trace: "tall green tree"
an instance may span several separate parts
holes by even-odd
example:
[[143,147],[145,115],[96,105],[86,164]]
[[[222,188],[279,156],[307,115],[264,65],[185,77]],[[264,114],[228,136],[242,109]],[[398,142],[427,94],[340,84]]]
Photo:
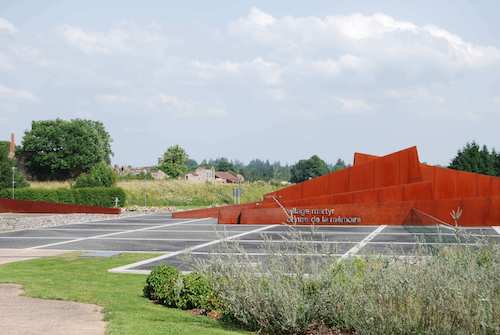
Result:
[[341,170],[347,167],[346,163],[341,159],[339,158],[334,165],[330,166],[329,167],[330,171],[334,172],[337,171]]
[[0,189],[8,188],[12,187],[13,168],[15,168],[14,173],[15,188],[20,188],[29,186],[20,170],[16,168],[16,163],[15,159],[9,159],[8,154],[9,142],[0,142]]
[[185,150],[181,146],[177,145],[172,145],[174,146],[169,147],[160,160],[159,169],[166,173],[170,178],[176,178],[188,172],[188,168],[187,163],[189,158]]
[[314,155],[306,160],[301,160],[292,167],[290,172],[291,176],[290,181],[293,183],[297,183],[316,177],[326,174],[329,172],[326,162],[316,155]]
[[214,167],[216,171],[231,171],[236,172],[236,170],[234,164],[226,158],[225,157],[221,157],[214,160],[209,160],[209,164]]
[[500,175],[500,171],[498,169],[498,156],[494,150],[490,151],[484,144],[481,148],[475,141],[467,143],[463,148],[459,150],[456,156],[452,160],[448,168],[459,170],[478,173],[495,176]]
[[88,172],[95,165],[101,162],[110,163],[113,154],[111,148],[112,139],[102,123],[97,121],[80,119],[68,120],[57,119],[55,120],[33,121],[31,130],[25,132],[19,153],[24,161],[28,172],[37,180],[63,180],[76,177],[84,172]]

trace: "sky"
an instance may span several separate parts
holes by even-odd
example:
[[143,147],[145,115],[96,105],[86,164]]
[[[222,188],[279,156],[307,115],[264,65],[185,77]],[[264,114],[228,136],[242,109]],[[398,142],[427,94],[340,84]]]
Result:
[[85,118],[102,121],[113,137],[114,164],[139,166],[152,165],[170,145],[181,144],[193,159],[224,157],[247,162],[255,158],[292,163],[315,154],[329,162],[341,158],[351,163],[354,151],[382,155],[414,145],[418,146],[421,162],[446,165],[461,146],[472,140],[500,149],[500,6],[497,0],[409,1],[333,1],[190,1],[56,1],[0,0],[0,138],[7,139],[12,131],[20,139],[33,120]]

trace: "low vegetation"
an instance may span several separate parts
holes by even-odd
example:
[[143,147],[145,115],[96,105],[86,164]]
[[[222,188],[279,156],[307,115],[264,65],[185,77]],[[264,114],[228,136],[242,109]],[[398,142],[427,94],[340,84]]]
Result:
[[[235,321],[245,328],[267,334],[306,334],[316,325],[347,334],[372,335],[399,334],[403,335],[418,334],[476,334],[493,335],[500,332],[500,248],[496,245],[450,247],[438,250],[422,249],[420,256],[432,256],[418,259],[382,258],[352,259],[339,262],[327,249],[315,250],[304,240],[295,247],[301,253],[290,256],[290,251],[269,243],[264,252],[270,255],[265,262],[257,261],[236,245],[234,254],[229,253],[213,255],[206,261],[197,264],[198,271],[195,275],[205,277],[218,304],[214,308],[224,315],[225,319]],[[161,285],[158,291],[167,290],[171,296],[175,296],[175,286]],[[171,274],[171,270],[162,267],[151,275],[156,276],[163,272]],[[176,283],[179,281],[166,279],[165,283]],[[175,302],[167,305],[180,307]],[[319,253],[327,257],[316,257]]]

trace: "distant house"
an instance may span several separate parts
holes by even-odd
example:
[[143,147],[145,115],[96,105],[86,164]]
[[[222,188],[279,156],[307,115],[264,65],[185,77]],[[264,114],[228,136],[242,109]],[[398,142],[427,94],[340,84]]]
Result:
[[185,175],[185,180],[189,182],[215,182],[215,176],[216,172],[213,168],[209,168],[199,167],[194,171]]
[[137,176],[150,174],[153,179],[157,180],[161,180],[166,178],[167,176],[164,172],[160,170],[156,167],[141,167],[121,166],[115,165],[114,169],[116,173],[120,176]]
[[199,167],[194,171],[185,175],[185,180],[189,182],[208,182],[215,183],[213,182],[222,183],[234,183],[243,182],[244,180],[243,176],[231,172],[215,171],[214,168],[209,168]]
[[215,172],[215,180],[216,182],[225,183],[240,183],[244,181],[244,177],[242,175],[231,173],[233,172],[222,171],[219,171]]

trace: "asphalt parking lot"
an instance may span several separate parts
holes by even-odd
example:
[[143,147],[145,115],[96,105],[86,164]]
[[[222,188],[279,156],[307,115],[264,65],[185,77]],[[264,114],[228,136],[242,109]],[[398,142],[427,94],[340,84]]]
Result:
[[15,231],[0,233],[0,249],[47,250],[80,251],[90,254],[105,255],[127,252],[153,252],[162,253],[159,257],[114,269],[113,272],[146,273],[155,265],[165,263],[174,265],[184,272],[192,269],[192,261],[207,258],[212,255],[244,253],[258,261],[265,261],[270,248],[277,247],[284,256],[306,253],[313,257],[347,257],[355,255],[374,255],[411,256],[424,245],[428,251],[450,245],[477,245],[484,242],[500,243],[500,227],[467,228],[457,232],[454,228],[445,226],[315,226],[259,225],[218,225],[215,219],[173,219],[167,214],[152,214],[80,224],[69,224],[55,227]]

